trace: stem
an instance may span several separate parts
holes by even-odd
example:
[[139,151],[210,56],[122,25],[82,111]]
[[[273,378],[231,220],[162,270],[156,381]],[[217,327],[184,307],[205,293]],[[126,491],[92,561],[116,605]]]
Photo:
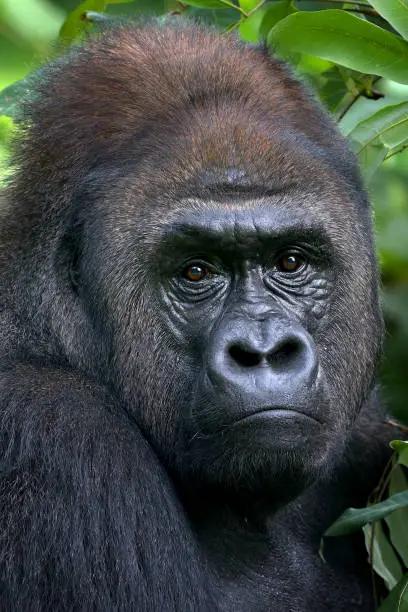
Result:
[[[350,4],[362,7],[365,7],[369,9],[371,8],[370,4],[366,2],[361,1],[358,1],[354,2],[350,2],[346,3],[346,4]],[[340,4],[345,4],[345,2],[343,1],[345,0],[324,0],[329,3]],[[351,9],[345,8],[345,10],[353,10]],[[301,0],[297,0],[299,1]]]
[[242,8],[234,4],[228,0],[219,0],[222,4],[229,8],[232,8],[238,11],[245,17],[249,16],[248,15]]
[[[408,426],[403,425],[392,419],[387,419],[386,418],[385,423],[391,426],[396,428],[405,433],[408,433]],[[408,143],[398,150],[392,153],[385,158],[388,159],[394,155],[400,152],[406,148],[408,147]]]
[[169,13],[170,16],[174,16],[182,14],[188,7],[188,5],[184,4],[181,2],[177,2],[178,7],[171,11]]
[[[380,16],[378,12],[373,9],[369,9],[351,8],[345,8],[344,10],[347,12],[363,14],[368,15],[375,17],[379,17]],[[325,0],[328,1],[335,1],[333,0]]]
[[389,459],[381,475],[381,477],[377,485],[370,495],[369,499],[369,503],[377,503],[381,500],[388,485],[394,468],[395,453],[393,453]]
[[235,22],[226,29],[225,34],[229,34],[235,30],[237,28],[244,22],[245,18],[246,17],[242,17],[236,22]]
[[247,13],[246,14],[246,19],[262,7],[268,0],[262,0],[258,3],[259,4],[252,9],[252,10]]
[[340,114],[337,120],[339,122],[347,113],[358,99],[362,96],[362,92],[359,92],[359,93],[352,98],[352,99],[343,110]]
[[[346,114],[360,97],[362,97],[367,90],[367,88],[363,89],[357,94],[354,97],[350,102],[340,114],[337,120],[338,121],[340,121]],[[370,91],[372,91],[372,87],[379,81],[381,77],[375,77],[372,82],[371,84]]]

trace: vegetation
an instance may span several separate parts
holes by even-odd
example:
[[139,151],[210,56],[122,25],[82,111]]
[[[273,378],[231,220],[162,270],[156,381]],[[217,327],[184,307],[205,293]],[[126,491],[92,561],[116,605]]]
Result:
[[[162,19],[182,15],[210,22],[226,33],[234,31],[245,40],[255,43],[262,42],[292,65],[297,74],[312,88],[337,119],[341,131],[348,139],[359,160],[376,212],[377,242],[383,281],[383,306],[388,331],[381,377],[384,387],[384,396],[390,410],[402,423],[395,430],[398,439],[400,430],[407,434],[408,428],[408,2],[404,0],[362,0],[348,3],[341,0],[192,0],[181,2],[174,0],[86,0],[78,6],[75,0],[0,0],[0,55],[8,59],[0,70],[0,87],[6,87],[0,94],[0,160],[3,164],[3,181],[10,139],[13,134],[20,101],[30,88],[30,76],[23,80],[27,73],[89,30],[94,22],[103,19],[114,19],[120,14],[136,17],[152,13]],[[327,532],[328,538],[362,528],[373,569],[383,580],[390,594],[382,602],[377,595],[379,612],[408,612],[408,457],[408,443],[396,440],[393,444],[395,452],[392,463],[365,509],[349,509]]]

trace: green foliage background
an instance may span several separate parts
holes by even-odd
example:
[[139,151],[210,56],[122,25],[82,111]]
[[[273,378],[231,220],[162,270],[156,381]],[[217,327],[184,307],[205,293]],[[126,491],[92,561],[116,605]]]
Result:
[[[348,3],[338,0],[186,0],[182,3],[175,0],[86,0],[81,3],[77,0],[0,0],[0,179],[6,166],[13,111],[26,88],[26,81],[13,85],[59,51],[53,43],[68,44],[95,20],[117,15],[141,16],[171,13],[202,19],[218,26],[222,31],[235,30],[245,40],[256,43],[260,38],[279,55],[290,62],[300,77],[309,84],[334,115],[358,157],[374,207],[383,285],[383,306],[387,329],[385,352],[381,373],[383,395],[390,412],[408,425],[408,0],[362,0]],[[383,602],[378,601],[378,612],[408,612],[408,442],[395,441],[392,446],[396,452],[392,468],[384,477],[370,502],[381,502],[359,510],[348,510],[327,532],[326,536],[336,536],[362,527],[371,563],[391,593]],[[88,11],[86,20],[80,18]]]

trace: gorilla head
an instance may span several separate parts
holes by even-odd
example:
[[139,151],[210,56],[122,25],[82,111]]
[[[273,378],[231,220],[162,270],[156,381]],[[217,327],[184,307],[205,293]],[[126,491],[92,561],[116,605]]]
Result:
[[4,267],[2,284],[19,288],[11,296],[5,352],[18,351],[32,359],[67,365],[108,386],[125,411],[138,424],[164,464],[180,480],[252,492],[308,483],[325,473],[341,450],[372,385],[382,335],[370,211],[352,156],[325,113],[281,65],[260,50],[185,23],[166,28],[123,26],[102,34],[43,73],[39,99],[29,107],[25,139],[16,160],[19,168],[12,191],[13,214],[5,221],[4,254],[10,241],[17,256]]

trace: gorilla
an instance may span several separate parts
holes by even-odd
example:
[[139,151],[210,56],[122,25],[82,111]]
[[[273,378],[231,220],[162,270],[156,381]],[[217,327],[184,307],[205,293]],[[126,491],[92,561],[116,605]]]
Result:
[[371,576],[361,535],[326,539],[323,554],[318,553],[323,533],[346,507],[364,505],[387,461],[389,433],[384,425],[374,382],[383,333],[370,209],[353,156],[326,113],[283,64],[258,48],[189,22],[106,25],[78,47],[46,66],[23,107],[13,166],[0,218],[0,590],[2,612],[248,612],[373,611]]

